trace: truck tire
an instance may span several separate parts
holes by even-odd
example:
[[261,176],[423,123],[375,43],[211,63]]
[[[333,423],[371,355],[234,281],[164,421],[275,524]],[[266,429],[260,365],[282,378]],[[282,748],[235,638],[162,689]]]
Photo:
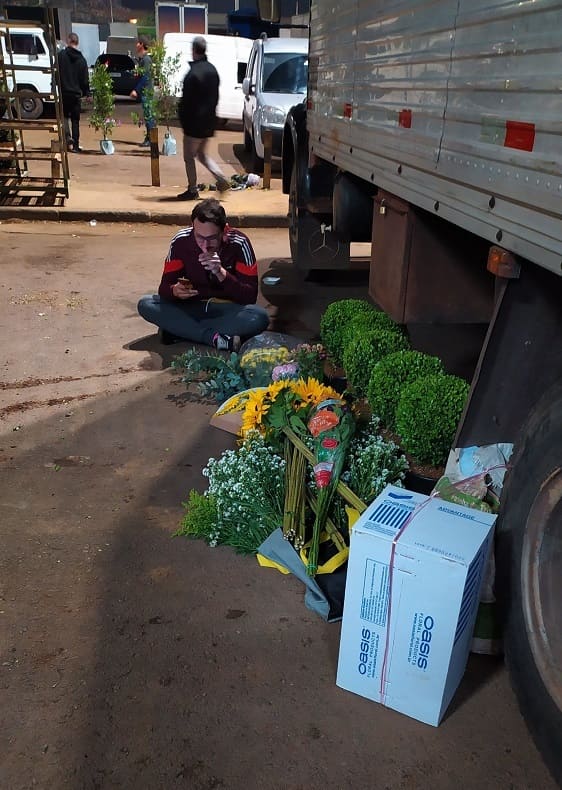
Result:
[[497,558],[498,562],[497,593],[504,617],[504,635],[506,659],[512,684],[525,720],[536,743],[553,775],[562,787],[562,452],[562,385],[556,385],[534,408],[516,448],[504,490],[498,528]]
[[25,89],[19,91],[20,120],[36,120],[40,118],[43,113],[44,108],[44,104],[41,98],[31,89]]
[[264,168],[264,159],[258,156],[255,144],[255,139],[252,142],[252,170],[255,174],[262,175]]
[[252,140],[250,135],[244,123],[244,119],[242,119],[243,128],[244,132],[244,148],[245,152],[250,153],[252,149]]
[[349,267],[349,244],[341,241],[336,234],[325,228],[330,225],[329,218],[318,217],[298,207],[298,182],[297,163],[295,158],[292,169],[289,196],[289,235],[291,256],[294,264],[303,274],[307,274],[310,270],[344,269]]

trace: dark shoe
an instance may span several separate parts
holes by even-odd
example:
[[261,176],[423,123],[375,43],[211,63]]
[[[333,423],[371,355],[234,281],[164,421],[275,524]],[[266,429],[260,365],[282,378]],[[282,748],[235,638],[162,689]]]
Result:
[[82,148],[77,145],[73,145],[71,152],[76,153],[83,153],[83,148]]
[[199,192],[195,189],[187,189],[187,190],[177,195],[177,200],[197,200],[199,197]]
[[231,351],[236,352],[239,350],[241,343],[240,337],[236,335],[231,336],[229,335],[217,333],[213,339],[213,345],[218,350]]
[[150,148],[151,144],[149,139],[145,139],[141,144],[140,142],[140,147],[146,148]]
[[217,181],[217,188],[220,193],[223,193],[231,189],[231,184],[225,179]]
[[184,338],[175,335],[162,329],[159,329],[158,335],[160,343],[163,345],[171,345],[179,342],[183,342]]

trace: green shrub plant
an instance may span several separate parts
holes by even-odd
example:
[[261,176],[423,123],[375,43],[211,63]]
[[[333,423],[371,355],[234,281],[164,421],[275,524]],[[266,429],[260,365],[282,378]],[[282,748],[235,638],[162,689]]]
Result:
[[401,445],[416,463],[440,466],[445,464],[469,390],[469,385],[462,378],[445,374],[433,374],[428,376],[423,376],[408,384],[403,389],[396,412],[396,431],[400,438]]
[[438,357],[432,356],[416,350],[401,350],[387,355],[377,363],[372,370],[367,389],[367,400],[372,413],[378,417],[389,430],[394,431],[396,411],[402,392],[406,385],[423,376],[445,373],[442,362]]
[[331,303],[322,314],[320,321],[320,334],[322,342],[333,365],[339,366],[343,365],[344,334],[347,327],[360,315],[374,313],[375,309],[371,304],[363,300],[355,299],[346,299]]
[[343,352],[343,364],[346,374],[348,383],[357,397],[364,398],[367,394],[371,373],[375,365],[388,354],[401,350],[409,349],[409,342],[405,335],[392,329],[380,329],[378,330],[371,330],[358,335],[354,339],[349,341]]

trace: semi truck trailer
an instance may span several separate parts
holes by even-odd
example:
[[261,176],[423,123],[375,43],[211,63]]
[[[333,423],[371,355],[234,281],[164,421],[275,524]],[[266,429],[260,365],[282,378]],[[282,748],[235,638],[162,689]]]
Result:
[[306,101],[289,111],[283,134],[282,181],[288,200],[292,260],[304,271],[348,268],[350,243],[371,241],[368,294],[379,307],[402,324],[482,324],[486,329],[454,446],[514,443],[502,495],[496,542],[496,593],[501,607],[506,664],[525,720],[555,778],[562,783],[562,92],[559,86],[562,72],[562,1],[547,0],[311,0],[310,11],[309,75]]

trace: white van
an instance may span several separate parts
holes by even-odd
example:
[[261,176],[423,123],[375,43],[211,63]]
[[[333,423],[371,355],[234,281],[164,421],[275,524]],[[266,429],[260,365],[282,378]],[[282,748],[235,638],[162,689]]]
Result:
[[[46,39],[42,28],[28,28],[4,27],[0,24],[0,49],[9,82],[12,75],[10,68],[11,63],[17,68],[12,72],[15,76],[16,87],[19,92],[19,105],[22,119],[31,120],[38,119],[43,113],[45,103],[54,103],[55,98],[52,83],[53,77],[52,64]],[[38,95],[49,93],[49,97]],[[25,67],[31,67],[28,71]]]
[[253,153],[252,169],[256,172],[262,172],[264,155],[263,130],[272,131],[272,155],[280,158],[284,124],[288,110],[303,101],[307,90],[308,64],[308,38],[290,38],[286,37],[268,38],[263,34],[254,43],[243,85],[244,101],[243,108],[244,144],[245,150]]
[[[215,35],[204,35],[207,45],[207,58],[217,69],[220,79],[217,115],[225,124],[229,120],[241,121],[243,105],[242,82],[245,75],[249,57],[253,44],[252,40],[244,37]],[[180,97],[182,93],[183,80],[189,68],[189,64],[192,59],[192,41],[199,34],[191,33],[165,33],[163,40],[167,57],[180,56],[180,65],[172,82],[172,90],[175,96]]]

